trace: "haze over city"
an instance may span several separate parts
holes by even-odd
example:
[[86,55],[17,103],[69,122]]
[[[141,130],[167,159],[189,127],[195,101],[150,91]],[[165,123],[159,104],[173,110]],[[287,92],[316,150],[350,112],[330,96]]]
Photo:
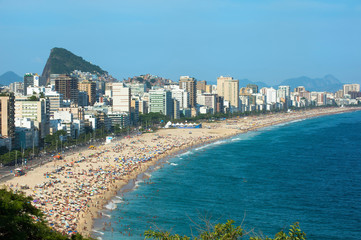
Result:
[[176,80],[182,75],[188,75],[214,83],[219,75],[228,75],[240,79],[246,78],[252,81],[262,81],[273,85],[285,79],[299,76],[322,77],[327,74],[332,74],[343,82],[361,82],[361,71],[359,65],[361,58],[361,3],[354,1],[259,1],[206,0],[194,1],[137,0],[127,1],[69,1],[53,2],[36,0],[32,1],[1,1],[0,2],[0,27],[1,35],[0,54],[0,74],[11,70],[21,76],[27,72],[42,72],[51,48],[56,47],[63,47],[103,68],[120,80],[132,76],[149,73]]

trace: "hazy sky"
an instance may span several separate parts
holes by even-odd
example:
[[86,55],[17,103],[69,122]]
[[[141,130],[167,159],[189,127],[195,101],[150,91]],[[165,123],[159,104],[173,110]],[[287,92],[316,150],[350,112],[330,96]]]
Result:
[[361,1],[357,0],[306,0],[302,1],[290,0],[142,0],[63,0],[59,1],[39,0],[0,0],[0,74],[11,70],[22,76],[26,72],[41,73],[52,47],[63,47],[106,70],[118,79],[148,73],[178,80],[180,75],[188,75],[214,83],[219,75],[227,75],[240,79],[247,78],[253,81],[262,81],[272,84],[288,78],[303,76],[322,77],[327,74],[332,74],[343,82],[361,82]]

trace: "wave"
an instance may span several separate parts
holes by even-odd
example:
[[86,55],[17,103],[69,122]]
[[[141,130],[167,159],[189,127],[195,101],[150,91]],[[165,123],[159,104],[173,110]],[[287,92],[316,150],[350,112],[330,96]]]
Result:
[[188,151],[183,153],[178,156],[184,156],[192,154],[192,151],[190,150]]
[[[93,229],[92,231],[101,235],[104,235],[104,233],[100,231],[96,230]],[[102,239],[101,237],[100,239]]]
[[138,181],[138,179],[135,183],[135,188],[138,188],[141,182],[142,181]]
[[178,164],[174,163],[170,163],[170,165],[174,166],[178,166]]
[[105,207],[105,208],[109,210],[113,210],[117,208],[116,204],[112,201],[111,201],[103,207]]
[[197,151],[203,149],[207,147],[207,145],[202,146],[194,149]]

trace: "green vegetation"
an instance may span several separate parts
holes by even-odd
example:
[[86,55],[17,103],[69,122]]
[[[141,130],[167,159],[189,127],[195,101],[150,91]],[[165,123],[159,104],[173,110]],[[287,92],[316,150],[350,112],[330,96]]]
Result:
[[69,237],[51,229],[46,223],[42,212],[31,204],[32,198],[28,197],[21,193],[19,194],[14,193],[5,189],[0,189],[0,239],[17,240],[44,240],[42,239],[51,240],[80,240],[85,239],[79,234],[74,235],[69,238]]
[[[0,163],[4,164],[9,164],[13,162],[14,163],[16,159],[20,165],[22,159],[27,159],[33,156],[33,148],[29,148],[24,150],[24,151],[17,149],[10,151],[5,147],[3,146],[4,147],[0,147]],[[34,149],[34,153],[36,156],[39,152],[39,150],[36,146]]]
[[28,97],[28,100],[31,101],[39,101],[39,98],[37,96],[33,95],[30,97]]
[[63,48],[52,48],[51,52],[44,70],[43,76],[48,76],[51,74],[70,74],[72,71],[77,70],[94,73],[103,74],[107,73],[106,71],[102,70],[99,66],[91,64],[91,63]]
[[[225,240],[231,240],[246,239],[248,234],[245,234],[241,226],[234,226],[234,220],[229,220],[225,223],[220,223],[214,226],[215,227],[206,226],[205,230],[201,231],[200,235],[192,238],[187,236],[183,236],[176,234],[172,234],[166,231],[159,231],[149,230],[144,233],[145,238],[153,239],[166,240],[191,240],[189,239],[198,240],[216,240],[220,239]],[[289,230],[289,232],[287,235],[283,230],[276,234],[274,238],[270,238],[252,237],[248,237],[249,240],[305,240],[307,235],[303,232],[301,230],[298,223],[294,223]]]

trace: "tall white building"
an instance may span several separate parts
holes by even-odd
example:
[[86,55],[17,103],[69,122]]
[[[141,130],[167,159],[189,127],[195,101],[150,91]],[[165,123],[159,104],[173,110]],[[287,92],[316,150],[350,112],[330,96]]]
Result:
[[131,89],[127,87],[125,87],[123,83],[113,83],[112,86],[112,90],[113,108],[113,112],[126,112],[130,113],[131,109]]
[[360,84],[347,84],[343,85],[343,90],[344,94],[349,94],[350,91],[354,91],[359,92],[360,90]]
[[277,102],[277,90],[275,90],[275,89],[271,87],[272,88],[263,88],[261,89],[261,93],[265,95],[266,97],[266,103],[268,104],[272,104]]
[[179,103],[179,107],[180,109],[184,109],[189,108],[189,92],[188,92],[184,89],[179,89],[179,87],[171,90],[172,98],[178,101]]

